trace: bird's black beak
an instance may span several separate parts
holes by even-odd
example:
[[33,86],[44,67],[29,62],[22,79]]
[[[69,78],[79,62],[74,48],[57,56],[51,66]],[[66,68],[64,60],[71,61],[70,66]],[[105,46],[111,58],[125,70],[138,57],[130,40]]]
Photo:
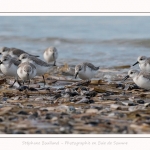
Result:
[[128,75],[122,80],[124,81],[128,79],[129,77],[129,75]]
[[137,61],[136,63],[131,66],[134,66],[140,62]]
[[79,72],[76,72],[75,75],[75,79],[76,79]]
[[2,61],[0,61],[0,64],[2,64]]
[[22,62],[20,61],[22,60],[18,59],[19,62]]
[[0,55],[2,54],[1,52]]

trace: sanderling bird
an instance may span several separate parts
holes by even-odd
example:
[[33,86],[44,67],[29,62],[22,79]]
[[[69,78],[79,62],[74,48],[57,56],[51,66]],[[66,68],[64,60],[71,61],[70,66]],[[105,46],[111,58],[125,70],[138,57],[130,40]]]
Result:
[[35,65],[37,73],[36,72],[37,76],[41,76],[42,75],[44,83],[45,86],[45,82],[44,75],[48,70],[52,68],[53,65],[52,64],[48,64],[40,59],[37,58],[33,56],[29,56],[28,54],[21,54],[19,58],[19,59],[23,64],[23,62],[27,62],[28,61],[34,65]]
[[142,72],[137,71],[139,70],[130,70],[129,69],[128,74],[124,79],[124,82],[127,78],[131,77],[136,85],[142,88],[146,89],[150,89],[150,73]]
[[28,81],[28,86],[29,88],[30,80],[30,79],[34,78],[36,76],[37,70],[36,72],[36,67],[31,63],[27,62],[23,62],[25,63],[22,63],[18,66],[17,73],[19,77],[23,80],[23,86],[24,84],[24,83],[27,79],[29,82]]
[[20,86],[20,82],[18,81],[18,77],[17,72],[18,66],[20,63],[20,61],[19,61],[14,58],[13,58],[9,55],[5,55],[1,57],[1,62],[0,60],[1,67],[0,65],[2,73],[7,76],[15,77],[14,83],[10,86],[13,86],[16,81],[19,83]]
[[7,55],[8,54],[12,57],[18,58],[21,54],[25,53],[31,56],[39,57],[40,56],[33,55],[26,52],[20,49],[14,48],[13,48],[4,47],[0,48],[0,55]]
[[140,56],[137,58],[137,62],[134,64],[132,65],[135,66],[137,64],[139,64],[139,66],[141,70],[142,71],[150,73],[150,58],[145,56]]
[[75,79],[77,76],[78,75],[80,79],[85,80],[89,80],[93,78],[97,72],[99,68],[100,67],[95,67],[94,65],[90,63],[85,62],[81,64],[75,66]]
[[56,65],[56,60],[58,57],[58,52],[56,48],[54,47],[50,47],[48,48],[44,51],[43,56],[45,60],[47,63],[54,62],[54,65]]

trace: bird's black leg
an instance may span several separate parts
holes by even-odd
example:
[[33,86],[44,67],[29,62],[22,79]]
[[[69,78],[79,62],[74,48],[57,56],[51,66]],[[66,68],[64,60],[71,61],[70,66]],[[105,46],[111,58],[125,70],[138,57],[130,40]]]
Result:
[[27,74],[27,79],[29,80],[28,85],[28,89],[29,87],[30,82],[29,75],[29,74]]
[[19,85],[20,87],[21,85],[21,84],[19,80],[17,80],[17,81]]
[[19,80],[18,79],[18,75],[16,80],[18,83],[20,87],[21,85],[21,84]]
[[56,66],[56,61],[55,59],[53,66]]
[[29,78],[28,87],[29,89],[30,80]]
[[56,64],[55,53],[53,53],[54,64],[52,65],[56,66]]
[[14,83],[15,85],[16,80],[17,79],[15,79],[12,85],[8,86],[11,87],[13,87]]
[[44,83],[44,88],[46,83],[45,80],[44,75],[42,75]]

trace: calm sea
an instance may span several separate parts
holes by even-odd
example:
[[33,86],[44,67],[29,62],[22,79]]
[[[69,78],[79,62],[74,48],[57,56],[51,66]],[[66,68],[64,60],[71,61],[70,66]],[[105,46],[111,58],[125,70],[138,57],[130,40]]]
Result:
[[150,17],[142,16],[141,17],[135,16],[134,17],[130,16],[127,17],[123,16],[103,16],[80,16],[76,17],[72,16],[67,17],[61,16],[62,17],[54,16],[28,16],[26,17],[22,16],[16,17],[14,16],[4,17],[0,16],[0,46],[14,47],[22,49],[30,53],[40,55],[41,59],[43,59],[43,52],[46,48],[50,46],[54,46],[58,49],[59,53],[59,58],[57,64],[62,64],[67,63],[73,65],[75,65],[81,62],[86,61],[90,62],[96,65],[99,65],[103,67],[108,67],[124,65],[130,65],[134,63],[139,55],[143,55],[150,56]]

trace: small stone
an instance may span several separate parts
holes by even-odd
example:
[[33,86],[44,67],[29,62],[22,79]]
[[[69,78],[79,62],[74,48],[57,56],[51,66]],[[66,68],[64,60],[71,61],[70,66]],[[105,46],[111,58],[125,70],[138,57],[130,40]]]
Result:
[[137,100],[137,103],[142,104],[146,103],[143,101],[145,100]]
[[54,116],[54,114],[48,113],[47,112],[45,119],[52,119]]
[[3,101],[7,101],[8,97],[3,97],[2,99]]
[[21,91],[25,91],[23,90],[30,89],[26,86],[21,86],[17,88],[17,90]]
[[96,109],[88,109],[87,108],[86,113],[98,113],[98,110]]
[[72,113],[76,112],[76,110],[74,106],[68,106],[67,112],[70,113],[71,112]]
[[0,117],[0,122],[3,122],[4,118]]
[[128,106],[136,106],[138,104],[132,103],[134,102],[130,102],[129,101]]
[[80,94],[76,93],[78,92],[73,92],[69,94],[73,97]]
[[86,92],[85,95],[88,96],[92,97],[96,96],[97,92],[93,91],[88,91],[90,92]]
[[18,114],[23,115],[27,115],[29,114],[25,111],[19,111]]
[[35,101],[43,101],[43,98],[39,97],[35,98]]
[[38,91],[36,88],[30,87],[29,90],[32,91]]
[[150,105],[150,103],[145,103],[144,105],[145,107],[149,107]]
[[17,96],[13,99],[15,100],[19,100],[20,98],[20,96]]
[[123,84],[118,84],[117,83],[116,88],[123,89],[125,88],[125,85]]
[[102,110],[103,108],[103,106],[91,106],[91,110],[92,109]]
[[112,110],[117,110],[122,108],[118,105],[116,104],[111,104],[110,107]]

